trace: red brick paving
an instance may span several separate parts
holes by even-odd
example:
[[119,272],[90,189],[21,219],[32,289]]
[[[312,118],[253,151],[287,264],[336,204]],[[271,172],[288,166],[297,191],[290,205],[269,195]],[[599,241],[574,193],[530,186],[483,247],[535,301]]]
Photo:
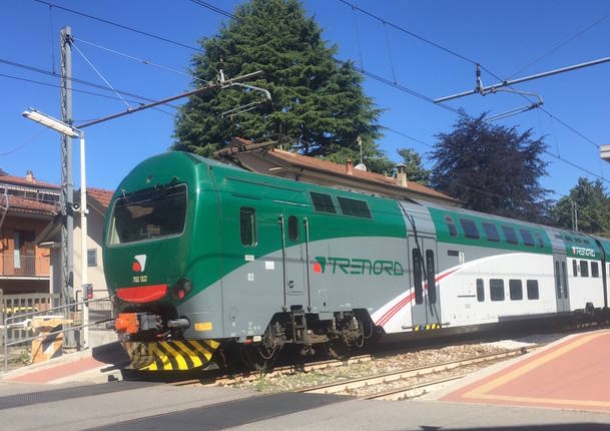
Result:
[[537,406],[586,410],[610,411],[610,330],[602,330],[572,337],[546,350],[538,352],[496,373],[458,390],[441,399],[449,401]]

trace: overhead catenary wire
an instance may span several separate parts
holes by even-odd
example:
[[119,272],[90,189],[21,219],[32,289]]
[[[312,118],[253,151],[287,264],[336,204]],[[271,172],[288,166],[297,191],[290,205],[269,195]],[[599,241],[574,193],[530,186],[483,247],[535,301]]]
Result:
[[[67,8],[61,7],[56,8],[102,22],[160,40],[180,46],[201,52],[203,51],[199,48],[182,44],[160,36],[145,32],[107,20],[102,19]],[[429,98],[400,85],[395,85],[390,81],[377,76],[371,73],[366,73],[366,76],[376,79],[385,84],[390,85],[402,91],[425,100]],[[474,60],[453,51],[413,33],[412,36],[424,41],[467,61],[474,63]],[[204,2],[191,0],[194,3],[207,8],[230,18],[236,18],[236,16],[221,9]],[[445,106],[439,105],[444,108],[454,112],[459,115],[465,115],[465,113],[459,110],[454,110]],[[49,6],[54,4],[41,0],[33,0],[39,3]],[[340,1],[351,6],[351,4],[343,0]],[[484,66],[482,69],[490,73]],[[389,23],[387,24],[393,27],[397,27]],[[408,34],[413,32],[405,31]],[[404,31],[399,26],[398,29]],[[357,6],[356,9],[361,10]],[[560,121],[557,117],[553,117]]]
[[127,107],[128,109],[132,109],[129,103],[122,97],[120,93],[116,91],[110,83],[93,64],[84,54],[78,47],[75,43],[72,42],[71,45],[80,55],[91,68],[106,85],[114,92]]

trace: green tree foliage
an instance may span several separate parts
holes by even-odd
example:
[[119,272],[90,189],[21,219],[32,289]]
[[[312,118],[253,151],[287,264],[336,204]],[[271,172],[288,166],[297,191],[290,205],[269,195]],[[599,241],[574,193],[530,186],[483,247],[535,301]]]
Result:
[[573,204],[576,204],[577,216],[574,220],[577,220],[578,230],[582,232],[606,236],[610,235],[610,199],[600,179],[592,182],[585,178],[581,177],[578,181],[577,185],[571,189],[569,195],[561,198],[557,203],[552,212],[554,220],[557,226],[569,229],[573,228]]
[[546,197],[549,191],[539,186],[539,178],[545,175],[547,163],[540,158],[546,147],[542,139],[531,140],[531,129],[519,135],[515,129],[492,125],[485,120],[485,114],[477,118],[462,117],[456,124],[452,132],[437,135],[438,141],[430,156],[435,163],[431,176],[431,186],[459,200],[466,208],[530,221],[548,222],[547,216],[550,203]]
[[406,166],[407,177],[408,181],[415,182],[425,186],[429,186],[430,171],[423,167],[421,157],[415,150],[407,148],[398,149],[398,153],[402,159],[402,161]]
[[[272,101],[250,111],[234,115],[223,115],[225,112],[261,99],[261,93],[238,86],[205,92],[190,97],[177,116],[174,149],[193,152],[207,156],[225,145],[235,136],[256,139],[278,135],[286,137],[294,144],[293,149],[310,156],[323,156],[348,150],[357,151],[357,136],[372,143],[379,135],[376,120],[380,112],[364,94],[361,86],[362,78],[354,69],[351,63],[339,63],[332,58],[337,50],[335,46],[329,47],[321,36],[321,30],[313,18],[307,18],[299,0],[252,0],[237,7],[235,14],[220,30],[218,36],[200,41],[204,52],[193,57],[192,62],[193,86],[198,87],[207,82],[217,80],[220,64],[226,78],[233,78],[259,70],[265,71],[265,78],[245,83],[266,89],[271,93]],[[373,144],[371,155],[377,150]]]

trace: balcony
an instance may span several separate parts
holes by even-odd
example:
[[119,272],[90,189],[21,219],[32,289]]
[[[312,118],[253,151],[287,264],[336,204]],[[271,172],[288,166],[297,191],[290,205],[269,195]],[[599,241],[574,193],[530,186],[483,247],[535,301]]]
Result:
[[17,256],[5,253],[0,255],[0,276],[5,277],[13,277],[17,278],[28,277],[50,277],[50,261],[49,257],[23,256]]

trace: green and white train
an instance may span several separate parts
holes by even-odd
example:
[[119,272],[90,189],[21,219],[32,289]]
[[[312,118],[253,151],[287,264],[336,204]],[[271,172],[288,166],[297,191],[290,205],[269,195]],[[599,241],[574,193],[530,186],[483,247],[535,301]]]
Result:
[[393,199],[308,184],[250,172],[187,153],[171,152],[147,159],[132,170],[120,184],[111,201],[104,232],[104,265],[108,287],[115,306],[116,326],[136,369],[167,370],[199,368],[219,358],[230,361],[237,356],[249,359],[270,358],[287,344],[297,345],[305,353],[321,348],[338,357],[353,346],[360,346],[369,338],[394,334],[413,335],[426,331],[473,330],[492,324],[571,315],[607,316],[610,241],[564,230],[427,203]]

